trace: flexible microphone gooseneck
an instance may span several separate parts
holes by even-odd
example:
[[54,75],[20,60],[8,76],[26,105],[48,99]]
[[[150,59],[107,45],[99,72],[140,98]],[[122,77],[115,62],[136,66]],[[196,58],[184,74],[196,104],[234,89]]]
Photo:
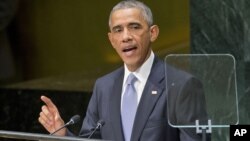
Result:
[[91,133],[88,138],[89,140],[95,132],[102,127],[105,123],[103,120],[99,120],[97,123],[97,124],[95,128]]
[[74,115],[70,120],[69,122],[68,122],[64,125],[49,135],[52,135],[56,133],[62,129],[70,125],[72,125],[80,121],[80,116],[78,115]]

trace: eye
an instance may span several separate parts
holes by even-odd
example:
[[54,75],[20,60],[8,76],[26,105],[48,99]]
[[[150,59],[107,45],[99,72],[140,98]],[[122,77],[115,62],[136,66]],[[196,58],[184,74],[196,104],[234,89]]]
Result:
[[132,24],[128,27],[130,27],[132,29],[136,30],[141,28],[141,25],[136,23]]
[[139,29],[139,26],[137,25],[133,25],[132,28],[135,29]]
[[112,28],[114,29],[112,30],[114,33],[118,33],[122,31],[122,28],[118,27],[114,27],[116,28]]

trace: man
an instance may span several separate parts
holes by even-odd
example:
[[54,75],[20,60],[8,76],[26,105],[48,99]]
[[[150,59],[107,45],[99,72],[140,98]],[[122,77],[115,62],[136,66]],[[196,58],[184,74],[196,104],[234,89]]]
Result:
[[[196,87],[195,82],[191,75],[178,71],[171,67],[166,67],[170,77],[165,79],[164,62],[157,58],[152,51],[151,47],[151,43],[157,39],[159,32],[158,26],[153,24],[153,19],[151,11],[148,7],[139,1],[127,0],[119,3],[114,7],[110,14],[109,23],[110,31],[108,34],[109,39],[113,47],[124,62],[124,66],[98,79],[95,84],[93,92],[79,136],[88,137],[98,121],[102,120],[106,123],[100,130],[100,132],[96,132],[95,137],[103,139],[121,141],[177,141],[181,140],[185,141],[200,140],[200,137],[179,129],[170,127],[168,123],[167,112],[167,93],[172,92],[176,93],[176,97],[182,93],[185,95]],[[61,118],[57,108],[49,98],[42,96],[41,99],[47,104],[42,107],[42,112],[40,113],[39,122],[51,133],[62,126],[64,122]],[[196,113],[191,114],[188,116],[180,114],[170,113],[174,114],[180,123],[184,123],[192,118]],[[130,85],[130,90],[134,92],[136,96],[134,99],[127,100],[127,89]],[[65,128],[55,134],[62,136],[71,134]],[[176,87],[170,87],[166,91],[166,79],[170,82],[175,82]],[[127,84],[127,80],[132,76],[134,80],[133,84]],[[193,92],[194,97],[199,92]],[[198,108],[195,112],[202,110]],[[186,90],[184,93],[182,89]],[[129,110],[125,108],[130,107]],[[200,84],[198,88],[200,90]],[[131,102],[129,104],[125,102]]]

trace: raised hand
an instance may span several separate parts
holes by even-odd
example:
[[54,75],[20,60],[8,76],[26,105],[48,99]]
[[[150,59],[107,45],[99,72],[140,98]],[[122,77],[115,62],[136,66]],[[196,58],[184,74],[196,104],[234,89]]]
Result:
[[[60,118],[60,114],[57,108],[53,102],[47,97],[45,96],[41,96],[41,100],[46,104],[42,106],[39,118],[38,119],[39,121],[43,126],[49,133],[53,133],[54,131],[58,129],[65,124],[61,117]],[[65,136],[66,134],[66,130],[65,128],[54,134],[60,136]]]

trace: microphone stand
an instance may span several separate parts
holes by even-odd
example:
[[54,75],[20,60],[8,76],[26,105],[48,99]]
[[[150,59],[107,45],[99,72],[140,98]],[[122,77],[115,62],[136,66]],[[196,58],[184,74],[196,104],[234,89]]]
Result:
[[80,119],[80,116],[78,115],[76,115],[72,117],[69,122],[68,122],[64,125],[52,133],[49,134],[52,135],[59,131],[67,126],[77,123]]
[[95,128],[88,137],[89,140],[95,132],[102,127],[105,123],[103,120],[100,120],[97,122],[97,126]]
[[69,125],[71,124],[69,122],[67,123],[63,126],[56,130],[52,133],[49,134],[52,135],[64,128]]

